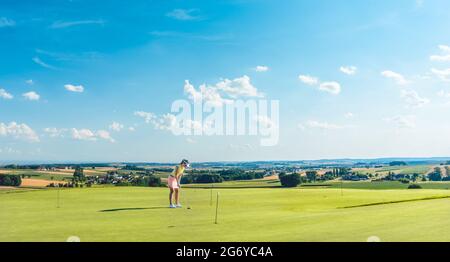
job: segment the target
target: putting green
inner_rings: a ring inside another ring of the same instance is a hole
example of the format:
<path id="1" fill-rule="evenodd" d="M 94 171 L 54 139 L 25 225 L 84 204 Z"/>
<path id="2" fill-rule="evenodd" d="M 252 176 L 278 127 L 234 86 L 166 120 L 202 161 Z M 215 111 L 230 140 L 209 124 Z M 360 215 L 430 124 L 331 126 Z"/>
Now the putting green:
<path id="1" fill-rule="evenodd" d="M 57 208 L 57 189 L 52 189 L 29 191 L 0 191 L 0 241 L 65 241 L 71 236 L 77 236 L 83 241 L 365 241 L 372 236 L 377 236 L 383 241 L 450 241 L 450 198 L 442 198 L 450 195 L 448 190 L 368 190 L 344 189 L 342 197 L 340 188 L 312 189 L 299 188 L 293 189 L 271 188 L 245 189 L 214 189 L 213 194 L 220 192 L 218 225 L 214 224 L 215 207 L 210 205 L 211 193 L 210 189 L 183 188 L 185 207 L 188 199 L 191 209 L 167 209 L 168 190 L 164 188 L 110 187 L 105 188 L 66 189 L 60 191 L 60 208 Z M 409 202 L 388 203 L 407 200 Z"/>

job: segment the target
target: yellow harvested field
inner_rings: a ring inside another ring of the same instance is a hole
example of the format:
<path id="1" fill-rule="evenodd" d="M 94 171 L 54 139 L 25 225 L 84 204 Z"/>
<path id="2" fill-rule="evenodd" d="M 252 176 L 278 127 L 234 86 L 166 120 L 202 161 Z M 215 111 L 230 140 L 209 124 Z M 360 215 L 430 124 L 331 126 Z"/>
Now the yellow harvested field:
<path id="1" fill-rule="evenodd" d="M 22 182 L 21 187 L 45 187 L 52 183 L 61 183 L 65 184 L 67 182 L 61 181 L 56 181 L 37 179 L 22 179 Z"/>

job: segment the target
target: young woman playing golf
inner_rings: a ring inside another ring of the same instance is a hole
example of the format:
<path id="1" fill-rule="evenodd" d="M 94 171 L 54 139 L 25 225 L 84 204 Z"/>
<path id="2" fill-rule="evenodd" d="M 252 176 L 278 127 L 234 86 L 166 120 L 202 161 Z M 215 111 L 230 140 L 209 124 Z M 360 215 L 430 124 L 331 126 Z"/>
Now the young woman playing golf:
<path id="1" fill-rule="evenodd" d="M 183 159 L 180 164 L 176 166 L 171 174 L 168 178 L 168 186 L 170 190 L 169 198 L 170 204 L 169 208 L 180 208 L 182 207 L 179 201 L 179 191 L 181 187 L 180 184 L 181 178 L 183 175 L 185 169 L 189 167 L 189 161 L 185 159 Z M 173 204 L 173 194 L 175 199 L 175 204 Z"/>

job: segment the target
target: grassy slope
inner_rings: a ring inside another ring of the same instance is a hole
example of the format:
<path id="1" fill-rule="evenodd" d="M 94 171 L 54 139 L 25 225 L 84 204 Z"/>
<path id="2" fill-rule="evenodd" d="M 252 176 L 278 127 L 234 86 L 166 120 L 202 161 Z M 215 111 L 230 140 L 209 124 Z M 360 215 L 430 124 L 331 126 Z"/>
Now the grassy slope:
<path id="1" fill-rule="evenodd" d="M 41 172 L 30 170 L 1 170 L 0 172 L 3 174 L 10 174 L 31 176 L 32 179 L 37 179 L 50 180 L 53 176 L 54 180 L 62 180 L 66 178 L 72 177 L 72 174 L 66 174 L 68 175 L 57 173 L 52 173 L 51 171 L 45 172 Z"/>
<path id="2" fill-rule="evenodd" d="M 374 174 L 387 174 L 388 172 L 392 172 L 400 174 L 413 174 L 411 173 L 425 174 L 429 171 L 435 166 L 431 165 L 412 165 L 410 166 L 392 166 L 377 168 L 355 168 L 354 171 L 361 174 L 365 174 L 369 173 Z"/>
<path id="3" fill-rule="evenodd" d="M 73 172 L 72 170 L 68 171 L 39 171 L 27 169 L 0 169 L 0 175 L 5 174 L 10 174 L 31 176 L 32 179 L 38 179 L 49 180 L 53 177 L 54 180 L 60 180 L 69 179 L 73 177 Z M 90 175 L 105 175 L 106 173 L 107 172 L 93 170 L 91 169 L 86 169 L 85 171 L 85 175 L 89 176 Z"/>
<path id="4" fill-rule="evenodd" d="M 345 181 L 341 184 L 341 181 L 329 181 L 325 182 L 307 183 L 301 185 L 302 188 L 335 188 L 340 189 L 341 187 L 349 189 L 368 189 L 373 190 L 396 189 L 407 189 L 410 184 L 406 184 L 396 181 L 387 181 L 377 182 L 363 181 L 359 182 Z M 279 180 L 245 180 L 243 181 L 227 181 L 222 183 L 212 184 L 192 184 L 186 185 L 183 187 L 194 188 L 199 188 L 210 189 L 211 187 L 216 188 L 272 188 L 281 186 Z M 418 182 L 422 187 L 424 189 L 444 189 L 446 190 L 450 189 L 450 182 Z"/>
<path id="5" fill-rule="evenodd" d="M 64 241 L 71 235 L 79 236 L 82 241 L 365 241 L 369 236 L 376 235 L 383 241 L 450 241 L 450 214 L 448 210 L 450 199 L 442 199 L 343 209 L 342 207 L 381 202 L 450 195 L 447 190 L 362 190 L 346 189 L 342 197 L 339 189 L 270 189 L 217 189 L 213 192 L 220 192 L 219 225 L 213 224 L 214 214 L 214 207 L 210 206 L 210 190 L 200 189 L 184 189 L 192 207 L 191 211 L 184 208 L 175 210 L 166 208 L 167 196 L 167 188 L 152 188 L 116 187 L 112 188 L 69 189 L 61 191 L 61 208 L 56 208 L 56 190 L 43 190 L 23 192 L 0 191 L 0 241 Z"/>
<path id="6" fill-rule="evenodd" d="M 347 182 L 342 183 L 342 188 L 353 189 L 370 189 L 374 190 L 395 189 L 407 189 L 410 184 L 404 184 L 400 182 L 396 181 L 371 182 L 364 181 L 362 182 L 351 182 L 345 181 Z M 417 182 L 423 189 L 443 189 L 448 190 L 450 187 L 450 182 Z M 317 186 L 324 186 L 334 188 L 341 188 L 341 183 L 342 182 L 326 182 L 322 183 L 316 183 L 311 185 Z M 311 184 L 304 184 L 303 187 L 310 187 Z"/>

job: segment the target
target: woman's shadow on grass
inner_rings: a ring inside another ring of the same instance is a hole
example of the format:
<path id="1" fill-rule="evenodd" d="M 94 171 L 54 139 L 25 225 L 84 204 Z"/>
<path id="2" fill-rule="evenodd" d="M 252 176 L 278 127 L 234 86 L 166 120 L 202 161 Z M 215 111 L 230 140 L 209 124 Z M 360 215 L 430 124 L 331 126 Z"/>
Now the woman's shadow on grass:
<path id="1" fill-rule="evenodd" d="M 170 207 L 165 207 L 159 206 L 161 207 L 143 207 L 125 208 L 108 209 L 102 210 L 97 211 L 100 212 L 109 212 L 126 211 L 143 210 L 149 210 L 162 209 L 166 209 Z"/>

